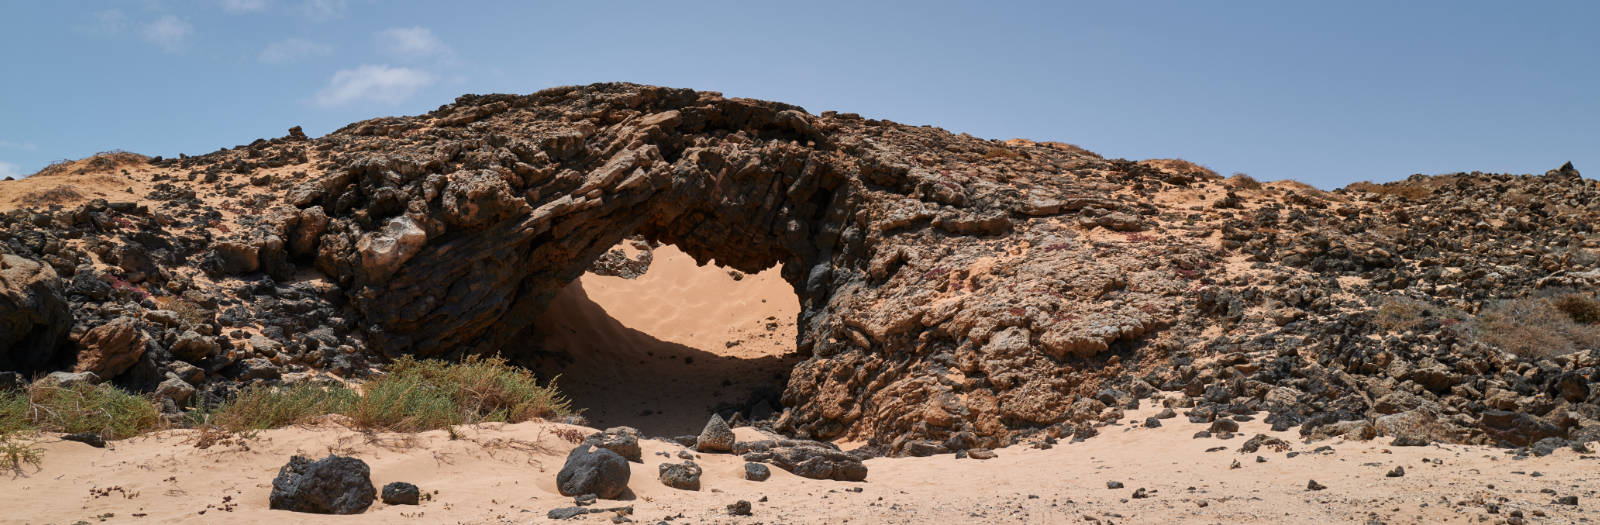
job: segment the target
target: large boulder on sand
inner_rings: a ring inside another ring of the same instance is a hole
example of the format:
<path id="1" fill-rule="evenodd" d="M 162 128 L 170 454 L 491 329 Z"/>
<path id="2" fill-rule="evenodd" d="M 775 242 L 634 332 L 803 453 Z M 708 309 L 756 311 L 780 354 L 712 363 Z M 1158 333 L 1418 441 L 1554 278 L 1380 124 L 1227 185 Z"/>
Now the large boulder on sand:
<path id="1" fill-rule="evenodd" d="M 60 350 L 72 323 L 71 311 L 62 296 L 62 285 L 56 273 L 49 265 L 15 255 L 0 255 L 0 370 L 26 372 L 42 371 L 58 365 L 61 360 Z"/>
<path id="2" fill-rule="evenodd" d="M 324 514 L 356 514 L 365 511 L 374 501 L 377 491 L 371 481 L 369 468 L 363 461 L 350 457 L 331 455 L 323 459 L 314 461 L 301 456 L 295 456 L 282 468 L 273 482 L 273 487 L 269 499 L 270 508 L 300 512 Z"/>
<path id="3" fill-rule="evenodd" d="M 614 499 L 623 494 L 627 487 L 631 472 L 626 459 L 616 452 L 584 443 L 570 452 L 557 478 L 558 491 L 565 496 L 577 496 L 587 494 L 593 494 L 606 499 Z"/>

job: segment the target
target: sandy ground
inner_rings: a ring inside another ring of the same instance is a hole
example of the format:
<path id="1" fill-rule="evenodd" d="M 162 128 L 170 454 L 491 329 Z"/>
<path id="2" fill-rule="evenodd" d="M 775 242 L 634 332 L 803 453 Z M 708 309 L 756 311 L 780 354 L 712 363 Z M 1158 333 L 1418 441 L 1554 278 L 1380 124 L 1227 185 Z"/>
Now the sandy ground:
<path id="1" fill-rule="evenodd" d="M 1292 443 L 1293 459 L 1283 451 L 1237 452 L 1244 439 L 1190 439 L 1201 426 L 1174 419 L 1154 430 L 1126 424 L 1107 428 L 1100 437 L 1043 450 L 1017 446 L 999 450 L 997 459 L 982 461 L 943 456 L 871 459 L 866 483 L 807 480 L 778 470 L 766 483 L 739 479 L 742 461 L 732 455 L 701 455 L 702 491 L 668 489 L 656 480 L 657 465 L 682 448 L 659 441 L 646 441 L 644 464 L 632 464 L 631 501 L 600 501 L 600 507 L 632 505 L 634 521 L 692 523 L 1095 523 L 1363 523 L 1374 517 L 1388 523 L 1467 523 L 1505 518 L 1518 510 L 1532 523 L 1575 523 L 1599 519 L 1600 461 L 1565 449 L 1547 457 L 1516 460 L 1502 450 L 1467 446 L 1388 447 L 1377 442 L 1299 443 L 1291 432 L 1276 434 Z M 266 431 L 243 443 L 195 449 L 192 431 L 173 431 L 117 442 L 103 450 L 72 442 L 46 441 L 43 469 L 0 478 L 0 521 L 8 523 L 70 523 L 80 520 L 131 523 L 541 523 L 550 509 L 572 505 L 555 491 L 554 478 L 570 445 L 555 434 L 564 424 L 532 423 L 467 427 L 455 441 L 441 431 L 412 435 L 364 435 L 332 424 Z M 314 516 L 267 509 L 271 479 L 291 454 L 323 455 L 332 451 L 361 458 L 371 466 L 374 484 L 411 481 L 433 497 L 419 506 L 375 506 L 359 516 Z M 724 508 L 739 499 L 754 503 L 754 517 L 730 517 Z M 575 521 L 606 524 L 613 514 L 582 516 Z M 1554 505 L 1552 499 L 1578 495 L 1580 506 Z M 1244 423 L 1246 435 L 1265 430 L 1265 424 Z M 1129 414 L 1131 423 L 1155 412 L 1149 408 Z M 1384 477 L 1395 466 L 1406 467 L 1404 477 Z M 740 428 L 740 439 L 759 437 L 753 429 Z M 1307 491 L 1311 478 L 1329 488 Z M 1124 489 L 1107 489 L 1108 481 L 1122 481 Z M 1141 487 L 1150 497 L 1131 498 Z M 1489 514 L 1487 503 L 1498 504 L 1497 514 Z M 1325 444 L 1330 452 L 1310 453 Z"/>
<path id="2" fill-rule="evenodd" d="M 699 267 L 692 258 L 670 245 L 655 249 L 649 271 L 634 279 L 587 274 L 563 290 L 527 333 L 528 345 L 557 355 L 533 366 L 543 376 L 561 374 L 558 383 L 595 426 L 630 425 L 649 435 L 666 436 L 697 433 L 719 403 L 744 403 L 757 391 L 780 392 L 796 358 L 791 356 L 795 343 L 798 303 L 792 288 L 782 279 L 777 268 L 736 279 L 726 270 L 711 264 Z"/>

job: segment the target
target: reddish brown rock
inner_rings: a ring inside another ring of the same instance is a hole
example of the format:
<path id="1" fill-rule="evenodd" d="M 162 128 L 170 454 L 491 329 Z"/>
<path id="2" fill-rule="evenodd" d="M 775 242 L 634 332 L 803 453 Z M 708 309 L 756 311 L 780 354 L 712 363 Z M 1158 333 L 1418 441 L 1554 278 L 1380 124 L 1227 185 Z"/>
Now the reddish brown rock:
<path id="1" fill-rule="evenodd" d="M 138 362 L 146 350 L 147 338 L 133 318 L 123 317 L 89 330 L 79 341 L 80 350 L 75 370 L 93 372 L 99 377 L 109 379 L 118 376 Z"/>

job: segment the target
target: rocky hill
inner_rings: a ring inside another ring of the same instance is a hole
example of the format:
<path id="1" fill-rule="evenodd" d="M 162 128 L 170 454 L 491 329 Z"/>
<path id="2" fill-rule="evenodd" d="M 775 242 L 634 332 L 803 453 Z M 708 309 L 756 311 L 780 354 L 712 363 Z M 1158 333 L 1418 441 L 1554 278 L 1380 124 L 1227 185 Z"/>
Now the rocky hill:
<path id="1" fill-rule="evenodd" d="M 301 133 L 175 160 L 113 153 L 57 166 L 0 186 L 0 368 L 15 382 L 57 370 L 85 371 L 131 390 L 157 393 L 172 411 L 225 398 L 245 384 L 363 378 L 401 354 L 445 358 L 502 351 L 565 286 L 626 237 L 672 244 L 699 260 L 750 273 L 778 265 L 800 301 L 797 365 L 787 379 L 772 428 L 802 438 L 866 442 L 865 453 L 918 455 L 1090 435 L 1156 391 L 1182 392 L 1174 408 L 1224 438 L 1252 417 L 1314 437 L 1393 437 L 1398 445 L 1438 441 L 1552 447 L 1600 437 L 1600 303 L 1594 296 L 1600 281 L 1600 186 L 1568 165 L 1542 175 L 1452 174 L 1324 191 L 1300 184 L 1222 177 L 1186 162 L 1107 159 L 1066 144 L 984 140 L 940 130 L 690 90 L 598 83 L 515 95 L 468 95 L 425 115 L 364 120 L 314 140 Z"/>

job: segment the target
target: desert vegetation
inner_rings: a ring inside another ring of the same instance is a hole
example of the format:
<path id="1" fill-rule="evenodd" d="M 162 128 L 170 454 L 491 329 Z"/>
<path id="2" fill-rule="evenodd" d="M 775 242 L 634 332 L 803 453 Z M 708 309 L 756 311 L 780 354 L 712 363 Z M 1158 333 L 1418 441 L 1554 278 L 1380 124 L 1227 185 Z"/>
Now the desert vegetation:
<path id="1" fill-rule="evenodd" d="M 531 373 L 495 357 L 474 357 L 458 363 L 403 357 L 395 362 L 389 374 L 361 384 L 359 391 L 342 385 L 300 384 L 284 388 L 250 387 L 215 410 L 198 415 L 198 423 L 236 432 L 284 427 L 329 414 L 344 415 L 354 427 L 367 430 L 413 432 L 445 428 L 453 425 L 486 422 L 516 422 L 570 415 L 576 412 L 551 383 L 541 385 Z"/>

